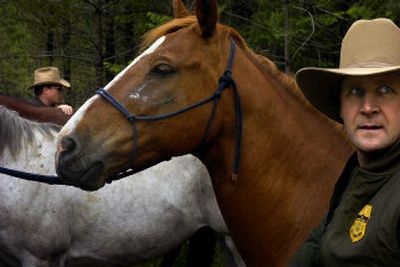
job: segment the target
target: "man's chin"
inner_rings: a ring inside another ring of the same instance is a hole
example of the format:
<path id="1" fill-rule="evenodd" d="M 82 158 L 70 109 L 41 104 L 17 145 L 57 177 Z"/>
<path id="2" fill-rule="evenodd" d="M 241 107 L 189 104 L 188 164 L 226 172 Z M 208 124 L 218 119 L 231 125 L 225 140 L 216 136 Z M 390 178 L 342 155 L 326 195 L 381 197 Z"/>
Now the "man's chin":
<path id="1" fill-rule="evenodd" d="M 367 153 L 372 153 L 387 149 L 388 148 L 392 146 L 395 142 L 395 139 L 393 142 L 390 140 L 382 140 L 384 139 L 376 136 L 369 136 L 367 137 L 352 138 L 351 142 L 356 149 L 362 152 Z"/>
<path id="2" fill-rule="evenodd" d="M 363 154 L 372 156 L 375 155 L 381 155 L 387 153 L 397 142 L 384 143 L 382 142 L 366 142 L 362 143 L 353 143 L 353 144 L 357 150 Z"/>
<path id="3" fill-rule="evenodd" d="M 361 152 L 366 154 L 370 154 L 379 153 L 384 150 L 386 150 L 386 147 L 378 144 L 367 144 L 369 145 L 356 146 L 356 149 Z"/>

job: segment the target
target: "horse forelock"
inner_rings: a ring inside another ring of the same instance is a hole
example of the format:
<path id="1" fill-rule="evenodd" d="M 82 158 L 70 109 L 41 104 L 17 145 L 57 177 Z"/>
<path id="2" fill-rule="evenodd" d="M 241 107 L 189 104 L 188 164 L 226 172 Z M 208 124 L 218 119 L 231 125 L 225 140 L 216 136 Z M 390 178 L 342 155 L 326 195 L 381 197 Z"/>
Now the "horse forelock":
<path id="1" fill-rule="evenodd" d="M 10 110 L 5 107 L 0 105 L 0 137 L 1 135 L 0 144 L 0 157 L 4 153 L 6 149 L 9 149 L 10 154 L 14 156 L 21 152 L 25 145 L 32 145 L 34 141 L 34 137 L 35 131 L 39 131 L 41 134 L 45 135 L 50 138 L 54 138 L 54 131 L 58 132 L 60 129 L 60 127 L 54 124 L 50 123 L 42 123 L 33 121 L 20 117 L 18 113 L 15 111 Z"/>

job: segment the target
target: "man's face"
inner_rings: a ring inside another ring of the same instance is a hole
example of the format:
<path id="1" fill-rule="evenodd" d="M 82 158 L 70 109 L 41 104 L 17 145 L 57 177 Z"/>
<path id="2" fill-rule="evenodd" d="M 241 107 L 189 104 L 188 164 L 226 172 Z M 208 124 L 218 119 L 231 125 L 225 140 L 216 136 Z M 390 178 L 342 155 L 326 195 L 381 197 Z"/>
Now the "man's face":
<path id="1" fill-rule="evenodd" d="M 43 95 L 46 99 L 48 101 L 49 105 L 57 105 L 63 102 L 63 96 L 62 87 L 58 85 L 48 85 L 50 86 L 45 86 L 43 89 Z"/>
<path id="2" fill-rule="evenodd" d="M 359 152 L 366 153 L 375 152 L 389 147 L 395 143 L 400 137 L 400 74 L 394 73 L 383 74 L 370 76 L 349 76 L 345 77 L 342 84 L 341 97 L 341 106 L 340 113 L 343 120 L 345 129 L 352 143 Z"/>

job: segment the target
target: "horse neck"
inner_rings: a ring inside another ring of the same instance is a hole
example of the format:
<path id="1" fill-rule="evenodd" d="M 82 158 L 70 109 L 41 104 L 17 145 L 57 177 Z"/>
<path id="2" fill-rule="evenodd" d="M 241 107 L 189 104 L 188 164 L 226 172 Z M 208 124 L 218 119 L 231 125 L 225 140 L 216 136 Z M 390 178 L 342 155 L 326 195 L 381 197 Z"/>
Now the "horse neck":
<path id="1" fill-rule="evenodd" d="M 334 185 L 351 150 L 343 136 L 333 124 L 310 108 L 292 92 L 296 88 L 286 88 L 295 85 L 284 82 L 266 67 L 254 63 L 255 59 L 249 59 L 249 55 L 238 48 L 233 71 L 233 76 L 236 81 L 242 103 L 243 115 L 243 128 L 238 182 L 232 183 L 231 179 L 234 150 L 234 110 L 232 100 L 225 95 L 221 101 L 224 117 L 220 131 L 206 152 L 201 158 L 207 167 L 213 180 L 217 198 L 224 217 L 245 259 L 249 261 L 249 266 L 259 266 L 260 262 L 251 262 L 259 257 L 256 252 L 261 250 L 272 266 L 287 266 L 287 260 L 321 218 L 325 212 Z M 261 240 L 255 243 L 261 247 L 256 248 L 254 240 Z"/>
<path id="2" fill-rule="evenodd" d="M 1 165 L 2 165 L 8 168 L 14 168 L 23 171 L 51 175 L 55 174 L 54 164 L 55 150 L 56 147 L 55 138 L 49 139 L 50 137 L 37 132 L 35 132 L 34 141 L 29 141 L 25 139 L 21 144 L 24 146 L 15 154 L 8 149 L 5 150 L 1 159 Z"/>
<path id="3" fill-rule="evenodd" d="M 262 63 L 254 54 L 238 49 L 234 65 L 233 76 L 236 81 L 241 98 L 243 111 L 243 129 L 241 162 L 242 166 L 240 173 L 246 172 L 246 166 L 254 166 L 255 162 L 259 162 L 260 171 L 272 173 L 274 168 L 289 168 L 294 171 L 293 167 L 299 167 L 296 172 L 313 171 L 320 168 L 315 162 L 319 162 L 322 156 L 326 156 L 330 153 L 339 157 L 345 157 L 351 151 L 343 134 L 336 123 L 329 120 L 314 110 L 306 101 L 302 99 L 296 84 L 287 77 L 276 77 L 286 75 L 273 69 L 274 65 L 266 59 Z M 226 129 L 216 139 L 207 156 L 210 160 L 204 159 L 210 170 L 217 169 L 220 175 L 230 176 L 233 156 L 234 111 L 232 103 L 225 101 L 225 105 L 229 105 L 229 112 L 223 114 L 231 114 L 224 121 L 225 125 L 220 128 Z M 222 164 L 227 168 L 223 175 L 220 166 L 222 159 L 229 159 Z M 327 160 L 333 163 L 338 160 Z M 270 162 L 264 165 L 260 162 Z M 245 72 L 247 75 L 238 75 Z M 219 154 L 227 154 L 223 156 Z M 217 165 L 214 169 L 213 165 Z"/>
<path id="4" fill-rule="evenodd" d="M 3 166 L 29 172 L 34 172 L 46 174 L 54 174 L 54 159 L 56 147 L 56 126 L 49 124 L 42 124 L 24 119 L 18 116 L 18 114 L 0 106 L 0 131 L 2 138 L 0 148 L 0 165 Z"/>

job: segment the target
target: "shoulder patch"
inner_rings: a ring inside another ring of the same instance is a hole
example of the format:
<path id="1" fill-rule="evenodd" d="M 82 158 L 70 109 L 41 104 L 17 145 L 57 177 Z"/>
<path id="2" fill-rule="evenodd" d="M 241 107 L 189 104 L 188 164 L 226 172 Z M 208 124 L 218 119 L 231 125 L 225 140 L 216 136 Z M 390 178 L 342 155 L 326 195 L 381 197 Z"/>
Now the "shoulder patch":
<path id="1" fill-rule="evenodd" d="M 357 242 L 363 238 L 365 234 L 366 229 L 369 219 L 370 221 L 372 210 L 372 206 L 368 204 L 364 206 L 362 210 L 358 213 L 357 217 L 350 229 L 350 236 L 351 240 L 353 243 Z"/>

